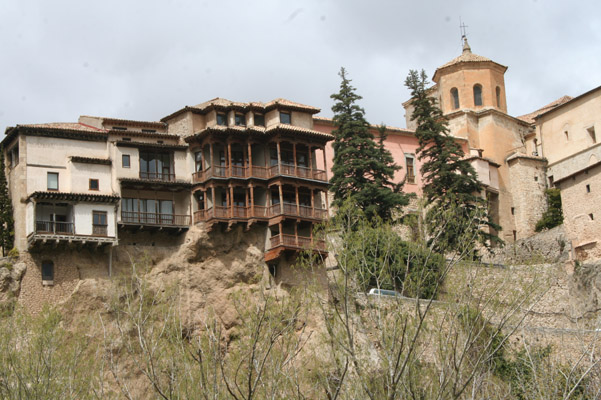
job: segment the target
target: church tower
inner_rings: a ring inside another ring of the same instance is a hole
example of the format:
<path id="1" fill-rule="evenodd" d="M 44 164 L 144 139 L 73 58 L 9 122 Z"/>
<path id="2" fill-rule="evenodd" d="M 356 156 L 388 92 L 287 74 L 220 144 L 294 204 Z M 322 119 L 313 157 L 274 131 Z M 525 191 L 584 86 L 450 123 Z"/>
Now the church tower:
<path id="1" fill-rule="evenodd" d="M 466 37 L 464 37 L 463 51 L 461 55 L 438 68 L 432 79 L 438 85 L 441 109 L 446 114 L 463 109 L 467 109 L 476 111 L 491 108 L 507 114 L 507 109 L 505 93 L 504 73 L 508 68 L 485 57 L 472 53 Z"/>
<path id="2" fill-rule="evenodd" d="M 507 114 L 507 107 L 504 76 L 507 67 L 487 58 L 473 53 L 464 35 L 462 54 L 437 68 L 432 78 L 434 85 L 429 89 L 432 96 L 436 98 L 440 107 L 448 121 L 449 133 L 460 143 L 485 189 L 482 195 L 487 197 L 491 219 L 503 228 L 498 234 L 507 243 L 533 234 L 535 224 L 544 210 L 545 166 L 541 158 L 527 157 L 524 139 L 533 130 L 532 125 Z M 406 110 L 407 127 L 412 130 L 416 128 L 415 121 L 411 121 L 412 108 L 409 101 L 404 103 Z"/>

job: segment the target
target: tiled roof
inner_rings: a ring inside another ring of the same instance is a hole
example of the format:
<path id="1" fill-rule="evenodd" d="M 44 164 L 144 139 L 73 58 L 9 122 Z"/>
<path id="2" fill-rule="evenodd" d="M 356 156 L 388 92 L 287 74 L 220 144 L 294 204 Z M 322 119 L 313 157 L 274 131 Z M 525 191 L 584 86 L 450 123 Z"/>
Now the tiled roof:
<path id="1" fill-rule="evenodd" d="M 519 119 L 528 123 L 532 124 L 535 122 L 535 118 L 539 115 L 565 103 L 571 100 L 573 97 L 565 95 L 561 97 L 550 103 L 542 107 L 537 110 L 527 114 L 517 117 Z"/>
<path id="2" fill-rule="evenodd" d="M 59 200 L 76 201 L 92 203 L 117 203 L 121 197 L 117 194 L 109 195 L 81 193 L 55 192 L 43 191 L 36 191 L 29 196 L 28 199 L 45 200 Z"/>
<path id="3" fill-rule="evenodd" d="M 163 122 L 157 121 L 149 121 L 131 120 L 127 119 L 109 118 L 102 118 L 104 124 L 119 125 L 130 125 L 142 127 L 167 128 L 167 124 Z"/>
<path id="4" fill-rule="evenodd" d="M 387 131 L 392 132 L 396 132 L 414 135 L 415 131 L 409 129 L 396 127 L 387 125 L 385 125 L 386 132 Z M 325 123 L 329 125 L 333 125 L 333 120 L 334 119 L 325 117 L 319 116 L 314 116 L 313 119 L 314 121 L 319 122 Z M 370 128 L 373 129 L 377 129 L 382 125 L 371 125 L 370 123 Z"/>
<path id="5" fill-rule="evenodd" d="M 452 60 L 437 68 L 432 79 L 437 83 L 437 76 L 441 70 L 456 65 L 468 63 L 491 62 L 495 64 L 500 66 L 506 70 L 507 67 L 497 63 L 488 58 L 472 53 L 471 49 L 468 43 L 466 38 L 464 38 L 464 42 L 462 54 Z"/>
<path id="6" fill-rule="evenodd" d="M 33 128 L 58 129 L 63 130 L 75 130 L 89 132 L 104 132 L 104 130 L 84 124 L 80 123 L 53 122 L 55 123 L 32 124 L 16 125 L 20 127 Z"/>
<path id="7" fill-rule="evenodd" d="M 94 158 L 77 156 L 72 156 L 71 159 L 72 162 L 83 163 L 93 164 L 106 165 L 111 165 L 111 160 L 109 159 Z"/>
<path id="8" fill-rule="evenodd" d="M 320 112 L 319 108 L 314 107 L 290 101 L 286 99 L 280 98 L 265 103 L 261 102 L 251 102 L 247 103 L 241 102 L 236 102 L 222 98 L 214 98 L 214 99 L 192 106 L 187 106 L 161 119 L 161 121 L 165 121 L 178 115 L 183 112 L 188 111 L 200 113 L 204 113 L 213 108 L 228 109 L 226 108 L 237 109 L 242 111 L 249 110 L 268 111 L 280 107 L 284 109 L 289 109 L 314 114 Z"/>

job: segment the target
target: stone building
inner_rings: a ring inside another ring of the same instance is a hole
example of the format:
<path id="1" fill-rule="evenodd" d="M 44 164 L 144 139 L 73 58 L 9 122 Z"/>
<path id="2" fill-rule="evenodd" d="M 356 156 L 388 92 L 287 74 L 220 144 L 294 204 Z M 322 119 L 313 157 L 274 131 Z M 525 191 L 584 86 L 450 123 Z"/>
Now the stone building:
<path id="1" fill-rule="evenodd" d="M 280 99 L 267 103 L 237 103 L 222 99 L 215 99 L 197 106 L 183 108 L 159 121 L 136 121 L 82 115 L 77 122 L 23 125 L 8 128 L 2 142 L 7 158 L 6 171 L 15 214 L 15 244 L 28 266 L 22 285 L 21 300 L 32 309 L 39 309 L 44 302 L 55 303 L 73 290 L 80 278 L 109 276 L 121 250 L 142 246 L 153 252 L 176 248 L 182 243 L 184 233 L 193 224 L 200 224 L 207 230 L 221 228 L 228 230 L 240 223 L 248 230 L 254 224 L 264 225 L 264 260 L 273 276 L 285 268 L 299 251 L 311 248 L 327 257 L 323 240 L 314 237 L 313 225 L 322 221 L 328 214 L 325 145 L 333 136 L 313 129 L 313 116 L 320 109 Z"/>
<path id="2" fill-rule="evenodd" d="M 574 98 L 564 96 L 537 112 L 533 119 L 536 130 L 528 139 L 528 147 L 548 161 L 546 176 L 548 186 L 560 188 L 566 233 L 571 242 L 573 260 L 601 259 L 601 225 L 599 221 L 601 214 L 600 198 L 601 190 L 601 150 L 597 135 L 601 128 L 601 86 Z"/>

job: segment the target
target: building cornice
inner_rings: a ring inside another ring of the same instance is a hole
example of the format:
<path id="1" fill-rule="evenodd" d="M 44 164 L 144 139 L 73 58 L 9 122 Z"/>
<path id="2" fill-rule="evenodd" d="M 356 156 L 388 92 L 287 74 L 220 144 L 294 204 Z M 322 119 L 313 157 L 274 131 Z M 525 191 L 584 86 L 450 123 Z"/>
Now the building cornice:
<path id="1" fill-rule="evenodd" d="M 186 151 L 189 147 L 186 145 L 165 144 L 155 143 L 151 143 L 131 141 L 120 140 L 115 142 L 116 146 L 123 147 L 131 147 L 145 149 L 169 150 L 182 151 Z"/>
<path id="2" fill-rule="evenodd" d="M 94 164 L 103 165 L 111 165 L 112 163 L 113 162 L 109 159 L 92 158 L 88 157 L 75 156 L 71 156 L 71 162 L 80 163 Z"/>
<path id="3" fill-rule="evenodd" d="M 115 204 L 119 202 L 121 196 L 115 195 L 103 195 L 97 194 L 77 193 L 59 192 L 41 191 L 37 191 L 28 196 L 27 200 L 58 200 L 91 203 L 106 203 Z"/>

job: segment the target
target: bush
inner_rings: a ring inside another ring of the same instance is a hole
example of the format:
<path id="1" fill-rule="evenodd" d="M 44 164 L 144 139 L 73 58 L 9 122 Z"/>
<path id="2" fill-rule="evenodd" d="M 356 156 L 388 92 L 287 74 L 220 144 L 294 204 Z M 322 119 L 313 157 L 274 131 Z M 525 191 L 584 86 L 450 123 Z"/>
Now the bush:
<path id="1" fill-rule="evenodd" d="M 19 258 L 20 254 L 17 248 L 13 247 L 8 253 L 8 257 L 12 259 L 17 259 Z"/>
<path id="2" fill-rule="evenodd" d="M 366 291 L 373 287 L 384 289 L 393 290 L 410 297 L 434 298 L 445 261 L 442 256 L 423 246 L 413 243 L 403 241 L 391 224 L 377 220 L 373 222 L 362 219 L 358 219 L 356 229 L 345 234 L 344 241 L 345 245 L 339 258 L 343 260 L 355 277 L 360 291 Z"/>
<path id="3" fill-rule="evenodd" d="M 535 231 L 538 232 L 542 231 L 544 229 L 550 229 L 560 225 L 563 223 L 563 218 L 561 198 L 560 191 L 559 189 L 553 188 L 545 191 L 547 199 L 548 208 L 543 214 L 540 220 L 536 223 L 535 227 Z"/>

